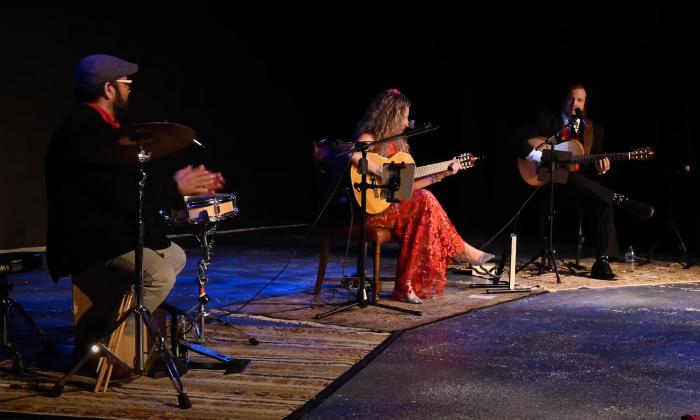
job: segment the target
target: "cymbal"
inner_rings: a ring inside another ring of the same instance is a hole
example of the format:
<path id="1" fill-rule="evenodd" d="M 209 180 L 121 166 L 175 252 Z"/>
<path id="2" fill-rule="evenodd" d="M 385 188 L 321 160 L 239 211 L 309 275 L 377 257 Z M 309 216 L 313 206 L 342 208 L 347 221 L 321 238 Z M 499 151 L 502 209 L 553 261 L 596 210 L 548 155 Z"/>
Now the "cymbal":
<path id="1" fill-rule="evenodd" d="M 156 159 L 179 151 L 191 145 L 195 137 L 195 131 L 191 128 L 180 124 L 164 122 L 148 122 L 144 123 L 130 124 L 126 129 L 128 136 L 119 139 L 118 144 L 128 149 L 133 149 L 138 153 L 140 147 L 147 152 L 151 153 L 151 159 Z M 130 157 L 134 160 L 134 154 Z"/>
<path id="2" fill-rule="evenodd" d="M 150 160 L 158 159 L 184 149 L 192 144 L 196 135 L 193 129 L 181 124 L 165 122 L 148 122 L 132 124 L 124 128 L 126 135 L 118 138 L 115 142 L 106 145 L 102 143 L 83 144 L 79 153 L 85 160 L 96 163 L 121 165 L 138 163 L 138 154 L 142 149 L 151 154 Z"/>

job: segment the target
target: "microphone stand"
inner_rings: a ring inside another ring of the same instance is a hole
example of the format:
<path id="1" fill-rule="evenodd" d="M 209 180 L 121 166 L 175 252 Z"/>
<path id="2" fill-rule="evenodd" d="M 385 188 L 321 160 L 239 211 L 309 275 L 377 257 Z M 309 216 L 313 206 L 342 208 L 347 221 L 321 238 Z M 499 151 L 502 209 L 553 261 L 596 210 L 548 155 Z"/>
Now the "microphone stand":
<path id="1" fill-rule="evenodd" d="M 547 253 L 552 270 L 555 274 L 557 280 L 557 284 L 561 284 L 561 280 L 553 246 L 553 237 L 555 210 L 554 207 L 554 193 L 555 175 L 559 169 L 563 172 L 563 179 L 568 178 L 568 170 L 558 168 L 557 152 L 554 147 L 562 141 L 562 136 L 564 128 L 561 128 L 555 135 L 550 137 L 547 141 L 538 146 L 538 149 L 548 144 L 549 146 L 549 160 L 548 164 L 549 182 L 549 213 L 547 218 L 548 222 Z M 580 122 L 579 131 L 577 137 L 583 137 L 583 120 L 580 115 L 578 108 L 576 118 L 570 118 L 566 126 L 574 131 L 574 125 L 577 118 Z M 565 158 L 560 161 L 565 162 Z"/>
<path id="2" fill-rule="evenodd" d="M 367 151 L 370 146 L 390 141 L 402 137 L 408 137 L 438 129 L 426 124 L 425 127 L 413 130 L 408 133 L 402 133 L 372 142 L 357 142 L 352 150 L 344 152 L 342 154 L 360 151 L 362 156 L 358 163 L 358 168 L 361 175 L 361 182 L 354 185 L 354 187 L 359 189 L 361 194 L 360 233 L 358 252 L 359 288 L 355 300 L 344 306 L 317 315 L 313 318 L 320 319 L 338 313 L 357 306 L 364 308 L 368 306 L 373 306 L 405 313 L 421 316 L 423 312 L 378 303 L 375 295 L 376 285 L 373 280 L 369 281 L 369 294 L 366 285 L 366 255 L 365 251 L 366 233 L 366 195 L 368 189 L 386 189 L 396 187 L 400 179 L 398 174 L 394 180 L 389 180 L 386 185 L 371 185 L 367 183 L 367 172 L 368 166 Z"/>
<path id="3" fill-rule="evenodd" d="M 547 252 L 549 256 L 549 261 L 557 279 L 557 284 L 561 284 L 561 280 L 553 247 L 553 232 L 555 211 L 554 208 L 554 197 L 555 171 L 557 168 L 556 164 L 557 163 L 555 146 L 557 142 L 553 140 L 561 141 L 561 129 L 554 137 L 550 137 L 550 159 L 549 165 L 550 185 L 550 196 L 548 220 L 548 237 Z"/>

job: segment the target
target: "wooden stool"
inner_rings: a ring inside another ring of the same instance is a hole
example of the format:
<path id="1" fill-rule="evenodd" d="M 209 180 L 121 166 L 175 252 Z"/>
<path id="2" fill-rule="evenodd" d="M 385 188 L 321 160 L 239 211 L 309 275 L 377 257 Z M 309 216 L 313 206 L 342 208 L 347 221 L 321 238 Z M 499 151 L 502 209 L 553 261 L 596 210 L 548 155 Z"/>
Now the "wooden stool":
<path id="1" fill-rule="evenodd" d="M 384 243 L 389 242 L 398 241 L 390 229 L 378 227 L 366 227 L 365 234 L 366 241 L 365 246 L 365 252 L 367 252 L 367 243 L 373 243 L 374 247 L 374 253 L 373 257 L 374 267 L 374 274 L 373 278 L 376 286 L 375 293 L 375 298 L 379 300 L 379 295 L 381 291 L 381 281 L 394 281 L 396 276 L 386 277 L 382 278 L 380 274 L 381 260 L 381 248 Z M 318 269 L 314 292 L 317 296 L 320 294 L 323 282 L 336 281 L 341 281 L 351 279 L 355 279 L 358 277 L 344 278 L 327 278 L 325 275 L 329 254 L 330 236 L 348 238 L 348 227 L 336 229 L 332 232 L 325 230 L 321 233 L 321 243 Z M 359 240 L 360 226 L 353 226 L 350 236 L 351 240 Z"/>
<path id="2" fill-rule="evenodd" d="M 109 383 L 113 370 L 115 362 L 111 357 L 101 356 L 98 362 L 97 369 L 97 377 L 94 392 L 107 392 Z M 122 322 L 119 326 L 111 335 L 108 341 L 107 346 L 108 350 L 116 356 L 118 352 L 129 353 L 127 349 L 120 347 L 126 326 L 126 322 Z M 118 319 L 125 315 L 131 307 L 132 298 L 134 294 L 133 291 L 129 291 L 123 296 L 118 313 Z M 131 339 L 131 354 L 134 354 L 135 343 Z"/>
<path id="3" fill-rule="evenodd" d="M 73 278 L 73 309 L 74 313 L 76 350 L 79 354 L 85 351 L 91 351 L 86 348 L 109 332 L 109 328 L 114 326 L 119 317 L 130 309 L 134 300 L 133 293 L 130 288 L 126 289 L 123 283 L 111 281 L 95 281 L 94 277 L 82 278 L 78 276 Z M 114 355 L 129 368 L 134 367 L 136 341 L 133 316 L 113 332 L 105 344 Z M 105 358 L 101 356 L 95 368 L 98 380 L 94 391 L 106 391 L 113 367 L 113 362 L 105 363 Z M 147 336 L 143 346 L 148 349 L 149 341 Z"/>

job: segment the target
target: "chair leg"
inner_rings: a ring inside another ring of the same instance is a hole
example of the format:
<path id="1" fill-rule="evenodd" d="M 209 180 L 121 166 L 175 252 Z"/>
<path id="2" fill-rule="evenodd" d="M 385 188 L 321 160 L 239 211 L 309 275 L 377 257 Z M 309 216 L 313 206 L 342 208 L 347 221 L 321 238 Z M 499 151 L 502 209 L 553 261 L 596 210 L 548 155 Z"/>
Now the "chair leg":
<path id="1" fill-rule="evenodd" d="M 317 277 L 315 284 L 314 293 L 315 295 L 319 295 L 324 281 L 329 253 L 329 239 L 326 234 L 322 234 L 320 240 L 321 243 L 320 248 L 319 264 L 318 268 Z"/>
<path id="2" fill-rule="evenodd" d="M 578 207 L 578 228 L 577 237 L 576 260 L 576 265 L 579 266 L 581 261 L 583 246 L 585 239 L 583 232 L 584 216 L 582 208 Z"/>
<path id="3" fill-rule="evenodd" d="M 381 244 L 374 242 L 374 271 L 375 295 L 375 299 L 379 299 L 380 294 L 382 285 L 381 284 L 380 268 L 381 258 Z"/>
<path id="4" fill-rule="evenodd" d="M 356 273 L 358 277 L 362 271 L 361 263 L 360 262 L 359 258 L 358 257 L 357 262 Z M 365 242 L 363 247 L 363 251 L 365 256 L 365 262 L 366 260 L 368 248 L 368 242 Z M 364 269 L 364 270 L 366 274 L 366 266 Z"/>

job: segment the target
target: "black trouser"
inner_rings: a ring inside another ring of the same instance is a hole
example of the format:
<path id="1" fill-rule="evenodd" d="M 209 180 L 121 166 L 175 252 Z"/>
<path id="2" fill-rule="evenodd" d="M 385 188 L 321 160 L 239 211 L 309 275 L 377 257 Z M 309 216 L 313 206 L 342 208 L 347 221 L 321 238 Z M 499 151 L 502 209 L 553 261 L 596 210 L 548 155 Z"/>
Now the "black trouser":
<path id="1" fill-rule="evenodd" d="M 555 208 L 558 203 L 566 202 L 582 206 L 587 219 L 593 221 L 596 249 L 596 257 L 603 255 L 619 257 L 619 248 L 615 224 L 613 199 L 614 193 L 604 186 L 580 173 L 571 172 L 566 185 L 555 184 Z M 547 205 L 548 207 L 550 186 L 546 184 L 541 187 L 546 189 Z"/>

